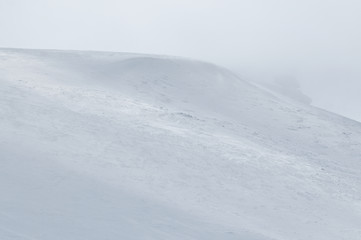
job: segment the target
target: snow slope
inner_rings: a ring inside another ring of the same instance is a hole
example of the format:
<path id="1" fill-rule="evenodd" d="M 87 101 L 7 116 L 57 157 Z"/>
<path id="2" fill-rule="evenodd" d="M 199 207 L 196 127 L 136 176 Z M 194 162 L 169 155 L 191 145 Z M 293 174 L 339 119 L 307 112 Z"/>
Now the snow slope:
<path id="1" fill-rule="evenodd" d="M 111 239 L 202 239 L 281 240 L 361 240 L 361 124 L 316 108 L 274 95 L 240 79 L 231 72 L 215 65 L 180 58 L 137 54 L 43 50 L 0 49 L 0 239 Z"/>

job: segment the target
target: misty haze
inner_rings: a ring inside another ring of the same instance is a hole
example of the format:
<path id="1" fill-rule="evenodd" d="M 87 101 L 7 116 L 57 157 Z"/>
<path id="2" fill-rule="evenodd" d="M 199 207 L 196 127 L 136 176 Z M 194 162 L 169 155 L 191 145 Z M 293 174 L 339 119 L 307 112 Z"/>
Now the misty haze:
<path id="1" fill-rule="evenodd" d="M 353 0 L 308 0 L 302 1 L 270 0 L 207 0 L 154 0 L 150 1 L 80 0 L 1 0 L 0 9 L 0 240 L 34 239 L 39 240 L 87 239 L 166 240 L 361 240 L 361 46 L 361 2 Z"/>

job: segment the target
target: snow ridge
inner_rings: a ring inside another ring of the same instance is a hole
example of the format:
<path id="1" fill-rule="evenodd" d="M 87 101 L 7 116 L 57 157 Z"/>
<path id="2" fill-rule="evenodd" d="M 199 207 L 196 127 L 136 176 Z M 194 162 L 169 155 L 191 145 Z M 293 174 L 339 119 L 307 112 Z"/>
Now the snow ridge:
<path id="1" fill-rule="evenodd" d="M 39 50 L 0 49 L 0 190 L 0 239 L 175 239 L 313 240 L 359 240 L 361 236 L 361 124 L 296 101 L 271 94 L 239 78 L 230 71 L 208 63 L 174 57 L 121 53 Z"/>

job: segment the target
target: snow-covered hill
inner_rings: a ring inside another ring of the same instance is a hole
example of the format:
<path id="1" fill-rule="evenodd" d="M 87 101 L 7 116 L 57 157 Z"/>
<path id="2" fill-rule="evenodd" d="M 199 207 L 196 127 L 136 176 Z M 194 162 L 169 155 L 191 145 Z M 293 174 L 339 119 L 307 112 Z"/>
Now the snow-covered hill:
<path id="1" fill-rule="evenodd" d="M 60 239 L 88 240 L 95 239 L 146 239 L 183 240 L 187 239 L 288 240 L 361 240 L 361 124 L 357 122 L 272 94 L 238 78 L 232 72 L 212 64 L 172 57 L 119 53 L 0 49 L 0 239 Z"/>

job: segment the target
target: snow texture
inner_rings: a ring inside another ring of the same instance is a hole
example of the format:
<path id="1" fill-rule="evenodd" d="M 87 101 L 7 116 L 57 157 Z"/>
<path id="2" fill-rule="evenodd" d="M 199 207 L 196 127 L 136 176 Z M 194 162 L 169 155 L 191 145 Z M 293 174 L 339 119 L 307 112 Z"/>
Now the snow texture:
<path id="1" fill-rule="evenodd" d="M 239 78 L 230 71 L 208 63 L 173 57 L 121 53 L 4 49 L 0 49 L 0 240 L 64 240 L 132 239 L 157 240 L 216 240 L 361 240 L 361 124 L 339 116 L 264 90 Z"/>

